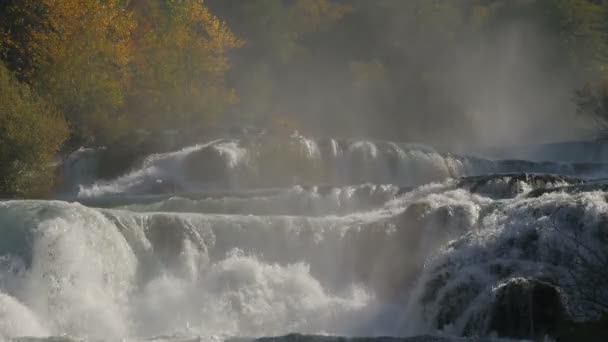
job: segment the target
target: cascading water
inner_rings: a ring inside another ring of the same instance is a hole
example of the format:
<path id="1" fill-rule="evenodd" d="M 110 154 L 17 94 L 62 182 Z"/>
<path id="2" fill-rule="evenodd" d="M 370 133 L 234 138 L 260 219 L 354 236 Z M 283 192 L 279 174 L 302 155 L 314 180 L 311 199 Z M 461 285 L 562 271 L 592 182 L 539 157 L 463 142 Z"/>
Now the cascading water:
<path id="1" fill-rule="evenodd" d="M 327 139 L 312 140 L 298 135 L 278 140 L 274 138 L 254 138 L 238 140 L 218 140 L 185 148 L 178 151 L 148 156 L 140 165 L 135 165 L 125 175 L 112 180 L 99 181 L 92 184 L 74 184 L 71 188 L 79 188 L 77 195 L 81 198 L 94 198 L 111 195 L 189 192 L 229 189 L 283 187 L 306 184 L 340 186 L 368 183 L 381 184 L 394 184 L 400 186 L 414 186 L 449 178 L 510 172 L 529 172 L 592 177 L 599 177 L 606 174 L 608 164 L 592 163 L 533 162 L 521 160 L 492 160 L 438 151 L 426 146 L 380 141 L 354 141 Z M 78 173 L 80 163 L 72 161 L 66 165 L 75 165 L 74 169 L 67 167 L 66 174 Z M 83 177 L 76 177 L 75 182 Z"/>
<path id="2" fill-rule="evenodd" d="M 608 292 L 586 280 L 589 275 L 608 276 L 603 272 L 608 264 L 608 207 L 604 182 L 592 179 L 604 176 L 604 165 L 483 159 L 437 151 L 427 147 L 388 142 L 321 140 L 292 136 L 282 142 L 257 140 L 219 140 L 149 157 L 117 179 L 83 183 L 73 196 L 62 195 L 63 201 L 0 201 L 0 338 L 63 336 L 84 339 L 219 340 L 283 335 L 291 333 L 350 336 L 410 336 L 431 334 L 445 337 L 476 336 L 533 337 L 555 334 L 555 324 L 567 320 L 594 319 L 608 302 Z M 538 310 L 537 300 L 551 308 L 552 315 Z M 530 298 L 524 304 L 512 306 L 516 296 Z M 439 341 L 443 338 L 427 336 L 419 341 Z"/>

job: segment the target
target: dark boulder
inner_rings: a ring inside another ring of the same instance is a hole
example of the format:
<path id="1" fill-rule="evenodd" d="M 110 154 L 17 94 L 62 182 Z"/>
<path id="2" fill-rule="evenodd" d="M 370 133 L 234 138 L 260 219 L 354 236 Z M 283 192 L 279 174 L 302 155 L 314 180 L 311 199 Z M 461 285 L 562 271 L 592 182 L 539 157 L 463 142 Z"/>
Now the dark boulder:
<path id="1" fill-rule="evenodd" d="M 558 288 L 548 283 L 533 279 L 515 278 L 497 289 L 489 323 L 489 331 L 495 331 L 500 337 L 521 338 L 541 338 L 545 336 L 555 336 L 561 325 L 570 320 L 561 294 Z"/>
<path id="2" fill-rule="evenodd" d="M 217 149 L 212 146 L 208 146 L 203 148 L 188 155 L 184 163 L 185 171 L 187 178 L 193 181 L 225 186 L 229 185 L 229 180 L 230 168 L 227 158 L 223 155 Z"/>
<path id="3" fill-rule="evenodd" d="M 122 175 L 139 166 L 146 157 L 154 153 L 164 152 L 164 149 L 155 141 L 151 139 L 145 139 L 125 138 L 110 145 L 100 151 L 97 172 L 97 177 L 101 179 L 113 179 Z"/>

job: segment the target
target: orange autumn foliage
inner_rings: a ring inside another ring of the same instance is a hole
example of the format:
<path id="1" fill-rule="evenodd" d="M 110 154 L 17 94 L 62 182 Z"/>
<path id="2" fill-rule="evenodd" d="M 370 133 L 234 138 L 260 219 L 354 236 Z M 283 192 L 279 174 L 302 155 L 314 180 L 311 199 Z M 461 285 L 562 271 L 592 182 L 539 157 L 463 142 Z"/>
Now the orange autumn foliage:
<path id="1" fill-rule="evenodd" d="M 194 0 L 177 1 L 173 0 L 157 1 L 133 1 L 130 5 L 138 19 L 139 26 L 133 42 L 137 46 L 134 59 L 133 91 L 129 95 L 126 110 L 138 120 L 145 121 L 149 129 L 155 131 L 167 128 L 178 129 L 184 132 L 197 133 L 209 126 L 228 106 L 236 101 L 236 94 L 225 85 L 225 73 L 229 67 L 226 53 L 233 49 L 240 47 L 242 43 L 220 19 L 212 14 L 202 1 Z"/>
<path id="2" fill-rule="evenodd" d="M 72 128 L 75 139 L 83 141 L 107 141 L 120 132 L 120 108 L 124 102 L 124 95 L 128 81 L 128 66 L 132 59 L 131 33 L 136 26 L 132 14 L 124 9 L 120 0 L 39 0 L 46 8 L 46 26 L 35 28 L 30 32 L 31 36 L 30 50 L 37 66 L 35 76 L 37 88 L 62 110 Z"/>

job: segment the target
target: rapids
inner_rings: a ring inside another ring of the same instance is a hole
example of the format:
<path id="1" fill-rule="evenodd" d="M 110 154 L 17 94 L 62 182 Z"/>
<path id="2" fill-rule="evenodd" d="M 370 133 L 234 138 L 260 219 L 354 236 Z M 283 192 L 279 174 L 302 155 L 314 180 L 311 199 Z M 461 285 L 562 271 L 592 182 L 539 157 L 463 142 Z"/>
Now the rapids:
<path id="1" fill-rule="evenodd" d="M 506 317 L 521 325 L 533 321 L 533 327 L 523 332 L 506 329 L 499 318 L 510 293 L 529 288 L 555 289 L 557 305 L 568 320 L 594 319 L 608 303 L 608 292 L 589 281 L 589 275 L 607 276 L 608 210 L 604 163 L 497 160 L 468 156 L 416 145 L 369 141 L 315 140 L 294 135 L 278 148 L 276 142 L 220 140 L 145 157 L 116 179 L 102 180 L 95 178 L 95 151 L 82 149 L 68 158 L 64 170 L 73 183 L 57 200 L 0 201 L 0 339 L 61 337 L 67 340 L 241 340 L 298 333 L 279 339 L 333 341 L 332 336 L 368 336 L 419 337 L 411 341 L 442 341 L 465 336 L 498 337 L 535 337 L 554 334 L 554 327 L 536 318 Z"/>

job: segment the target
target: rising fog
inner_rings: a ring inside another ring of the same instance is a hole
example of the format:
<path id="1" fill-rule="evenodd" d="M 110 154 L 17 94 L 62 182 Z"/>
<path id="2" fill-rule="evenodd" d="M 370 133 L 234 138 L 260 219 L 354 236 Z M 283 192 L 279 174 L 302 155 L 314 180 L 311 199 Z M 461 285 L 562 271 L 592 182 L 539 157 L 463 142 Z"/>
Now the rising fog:
<path id="1" fill-rule="evenodd" d="M 264 25 L 252 24 L 255 9 L 211 0 L 209 4 L 246 42 L 245 48 L 234 55 L 231 82 L 240 96 L 240 104 L 235 112 L 240 124 L 249 120 L 255 124 L 273 116 L 288 117 L 305 134 L 320 136 L 365 137 L 379 139 L 393 139 L 454 147 L 506 145 L 547 142 L 590 137 L 590 124 L 575 114 L 574 93 L 590 77 L 587 73 L 591 60 L 577 60 L 589 55 L 584 51 L 575 51 L 559 29 L 559 16 L 551 2 L 541 1 L 337 1 L 332 3 L 349 7 L 340 18 L 317 30 L 289 35 L 290 25 L 267 10 Z M 283 30 L 269 38 L 264 36 L 264 30 Z M 277 8 L 272 1 L 266 1 L 266 9 Z M 282 1 L 283 8 L 296 5 L 291 1 Z"/>

